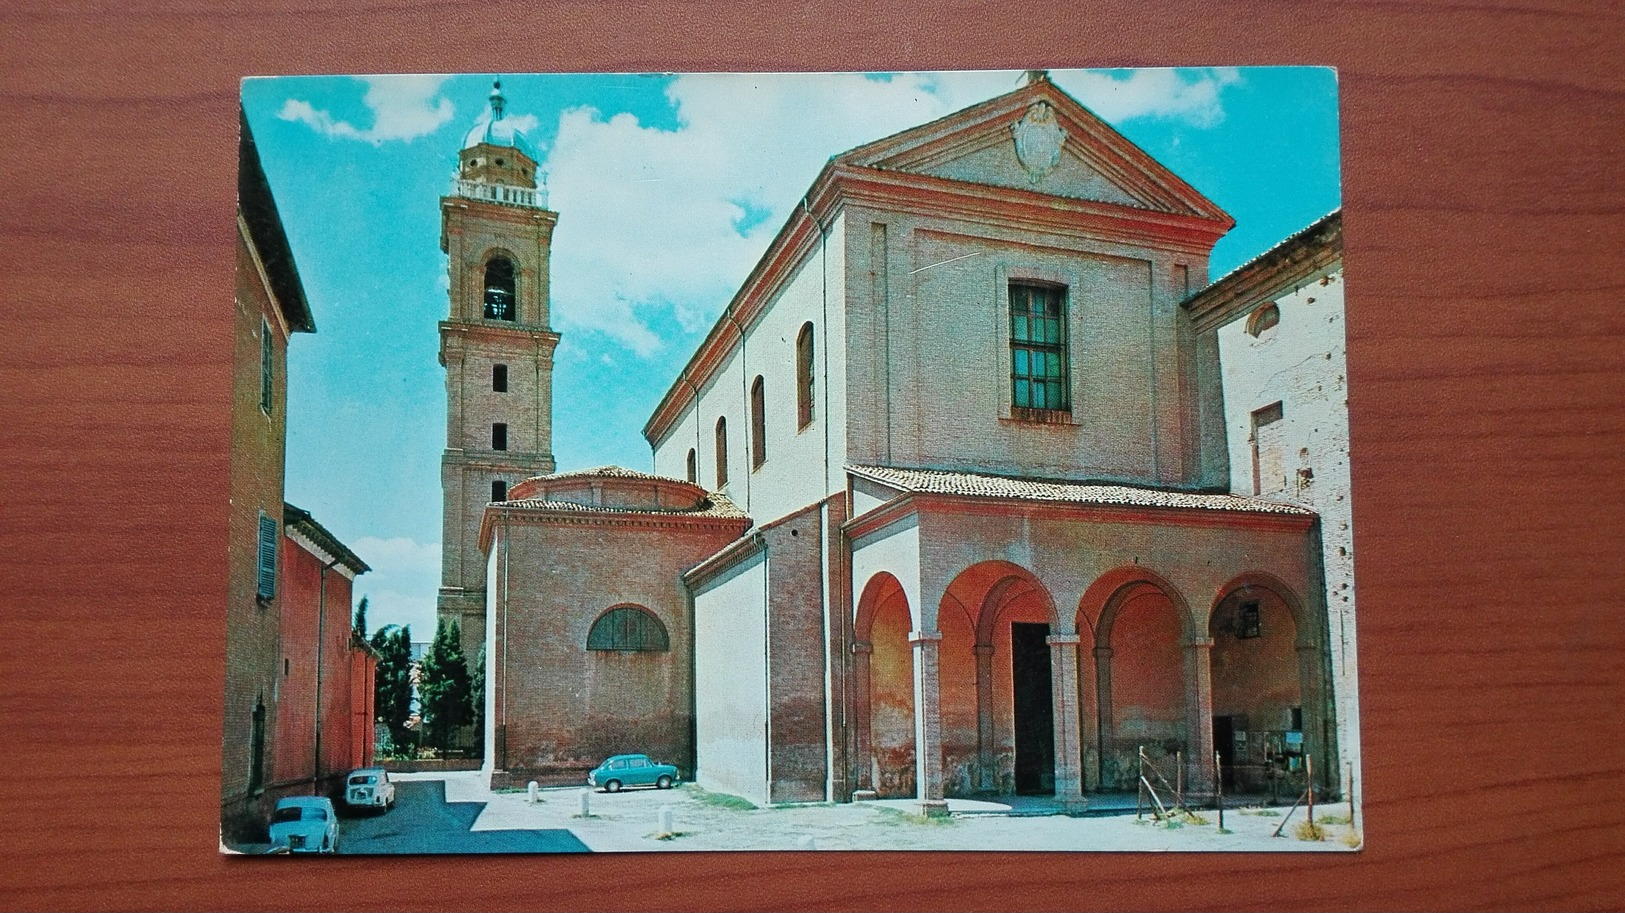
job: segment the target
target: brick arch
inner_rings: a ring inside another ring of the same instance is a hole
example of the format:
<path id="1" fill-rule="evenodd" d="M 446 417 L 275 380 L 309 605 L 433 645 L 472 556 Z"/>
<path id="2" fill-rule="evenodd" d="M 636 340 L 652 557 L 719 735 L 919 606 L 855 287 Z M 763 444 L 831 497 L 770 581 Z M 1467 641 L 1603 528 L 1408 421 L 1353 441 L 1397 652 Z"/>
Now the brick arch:
<path id="1" fill-rule="evenodd" d="M 1198 626 L 1188 603 L 1178 589 L 1164 577 L 1143 566 L 1131 565 L 1107 571 L 1094 581 L 1083 595 L 1078 608 L 1079 630 L 1093 631 L 1095 647 L 1109 647 L 1112 629 L 1123 606 L 1146 588 L 1154 588 L 1168 598 L 1178 612 L 1182 631 L 1188 642 L 1205 638 L 1205 624 Z"/>
<path id="2" fill-rule="evenodd" d="M 1318 626 L 1312 623 L 1306 606 L 1294 590 L 1278 577 L 1261 571 L 1250 571 L 1236 576 L 1219 587 L 1214 598 L 1208 605 L 1202 621 L 1202 630 L 1207 631 L 1218 608 L 1229 599 L 1252 590 L 1261 590 L 1276 596 L 1287 608 L 1295 625 L 1296 646 L 1300 648 L 1318 647 L 1320 640 Z"/>
<path id="3" fill-rule="evenodd" d="M 912 620 L 914 615 L 907 603 L 907 595 L 898 579 L 889 572 L 881 571 L 873 575 L 865 584 L 857 606 L 854 621 L 853 636 L 856 641 L 865 642 L 870 640 L 875 618 L 881 607 L 888 604 L 894 599 L 901 599 Z"/>
<path id="4" fill-rule="evenodd" d="M 885 797 L 909 797 L 916 793 L 915 713 L 913 687 L 914 659 L 908 633 L 916 621 L 905 590 L 896 576 L 884 571 L 875 573 L 864 585 L 855 614 L 852 645 L 852 673 L 854 737 L 853 779 L 858 791 Z"/>
<path id="5" fill-rule="evenodd" d="M 996 559 L 976 563 L 959 572 L 949 584 L 943 595 L 943 604 L 952 603 L 962 609 L 972 621 L 979 643 L 985 643 L 1000 614 L 1016 599 L 1030 595 L 1037 597 L 1052 628 L 1060 628 L 1060 617 L 1049 591 L 1032 572 L 1012 562 Z"/>

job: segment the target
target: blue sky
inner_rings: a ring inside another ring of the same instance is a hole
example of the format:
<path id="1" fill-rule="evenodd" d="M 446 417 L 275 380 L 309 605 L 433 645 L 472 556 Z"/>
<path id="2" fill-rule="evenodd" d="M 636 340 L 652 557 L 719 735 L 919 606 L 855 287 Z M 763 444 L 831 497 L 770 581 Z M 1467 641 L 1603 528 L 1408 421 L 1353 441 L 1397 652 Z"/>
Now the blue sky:
<path id="1" fill-rule="evenodd" d="M 560 471 L 610 464 L 649 470 L 652 457 L 639 431 L 658 400 L 829 156 L 1018 87 L 1020 71 L 894 74 L 502 75 L 509 113 L 528 123 L 558 219 L 552 259 L 553 326 L 563 337 L 556 354 L 553 448 Z M 243 82 L 243 101 L 317 321 L 318 333 L 296 338 L 290 349 L 287 499 L 312 513 L 375 568 L 357 581 L 356 593 L 371 595 L 370 622 L 410 624 L 418 641 L 432 636 L 441 529 L 440 455 L 444 445 L 444 374 L 437 361 L 437 322 L 447 311 L 445 256 L 439 252 L 439 197 L 448 187 L 465 133 L 487 114 L 492 75 L 262 78 Z M 1312 68 L 1052 71 L 1054 81 L 1234 216 L 1238 226 L 1217 245 L 1210 265 L 1214 279 L 1340 205 L 1336 77 L 1332 70 Z"/>

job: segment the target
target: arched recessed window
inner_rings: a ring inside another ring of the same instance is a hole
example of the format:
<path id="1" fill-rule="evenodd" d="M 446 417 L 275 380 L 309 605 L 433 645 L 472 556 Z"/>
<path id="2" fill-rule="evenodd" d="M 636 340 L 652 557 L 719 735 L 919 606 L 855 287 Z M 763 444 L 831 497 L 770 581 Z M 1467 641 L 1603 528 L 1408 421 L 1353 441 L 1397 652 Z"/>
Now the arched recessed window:
<path id="1" fill-rule="evenodd" d="M 690 448 L 687 453 L 686 466 L 686 477 L 688 482 L 693 483 L 697 483 L 698 479 L 697 456 L 697 450 L 694 448 Z"/>
<path id="2" fill-rule="evenodd" d="M 1266 331 L 1276 326 L 1280 321 L 1279 310 L 1276 304 L 1272 302 L 1264 305 L 1254 310 L 1248 319 L 1246 326 L 1246 332 L 1253 337 L 1259 337 Z"/>
<path id="3" fill-rule="evenodd" d="M 727 430 L 725 417 L 719 417 L 715 427 L 716 488 L 720 490 L 726 487 L 728 478 Z"/>
<path id="4" fill-rule="evenodd" d="M 751 456 L 753 469 L 758 468 L 765 462 L 766 456 L 765 427 L 765 402 L 764 379 L 760 375 L 755 378 L 750 388 Z"/>
<path id="5" fill-rule="evenodd" d="M 814 413 L 813 409 L 814 399 L 813 365 L 814 361 L 814 326 L 809 322 L 802 327 L 796 342 L 796 378 L 798 421 L 798 428 L 804 428 L 812 422 Z"/>
<path id="6" fill-rule="evenodd" d="M 652 613 L 638 606 L 626 605 L 610 609 L 593 624 L 587 637 L 587 649 L 598 651 L 650 652 L 665 652 L 670 650 L 668 633 L 664 625 Z"/>
<path id="7" fill-rule="evenodd" d="M 484 277 L 484 318 L 511 321 L 516 320 L 516 282 L 514 264 L 504 256 L 497 255 L 485 264 Z"/>

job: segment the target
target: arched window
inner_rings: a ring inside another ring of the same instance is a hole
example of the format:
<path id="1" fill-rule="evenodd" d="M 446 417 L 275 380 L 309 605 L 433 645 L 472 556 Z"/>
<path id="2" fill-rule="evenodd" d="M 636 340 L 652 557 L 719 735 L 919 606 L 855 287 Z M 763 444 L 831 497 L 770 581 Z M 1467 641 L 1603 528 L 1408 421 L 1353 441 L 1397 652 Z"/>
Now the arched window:
<path id="1" fill-rule="evenodd" d="M 1254 310 L 1247 320 L 1246 332 L 1256 338 L 1279 323 L 1279 309 L 1275 303 L 1270 302 Z"/>
<path id="2" fill-rule="evenodd" d="M 697 483 L 698 479 L 697 458 L 697 450 L 694 448 L 690 448 L 687 453 L 686 466 L 686 477 L 688 482 L 693 483 Z"/>
<path id="3" fill-rule="evenodd" d="M 587 637 L 587 649 L 596 651 L 653 652 L 669 652 L 669 638 L 666 628 L 652 613 L 638 606 L 626 605 L 610 609 L 593 624 Z"/>
<path id="4" fill-rule="evenodd" d="M 716 485 L 717 490 L 725 488 L 728 482 L 727 430 L 725 417 L 718 417 L 715 429 Z"/>
<path id="5" fill-rule="evenodd" d="M 765 429 L 765 403 L 764 380 L 759 374 L 752 383 L 750 393 L 751 450 L 752 468 L 758 468 L 765 462 L 766 456 Z"/>
<path id="6" fill-rule="evenodd" d="M 484 318 L 511 321 L 516 320 L 516 287 L 515 270 L 512 261 L 498 254 L 485 264 L 484 277 Z"/>
<path id="7" fill-rule="evenodd" d="M 796 342 L 796 352 L 798 429 L 807 427 L 813 421 L 814 387 L 813 375 L 814 351 L 814 326 L 809 322 L 802 327 Z"/>

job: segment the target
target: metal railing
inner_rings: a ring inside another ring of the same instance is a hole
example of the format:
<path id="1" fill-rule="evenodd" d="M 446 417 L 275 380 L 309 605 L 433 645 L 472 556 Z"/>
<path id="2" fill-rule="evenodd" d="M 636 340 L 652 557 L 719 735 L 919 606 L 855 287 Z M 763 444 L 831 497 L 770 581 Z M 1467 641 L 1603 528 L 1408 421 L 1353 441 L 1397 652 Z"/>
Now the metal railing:
<path id="1" fill-rule="evenodd" d="M 547 194 L 545 188 L 533 189 L 454 178 L 452 188 L 453 195 L 465 198 L 519 207 L 543 209 L 547 208 Z"/>

